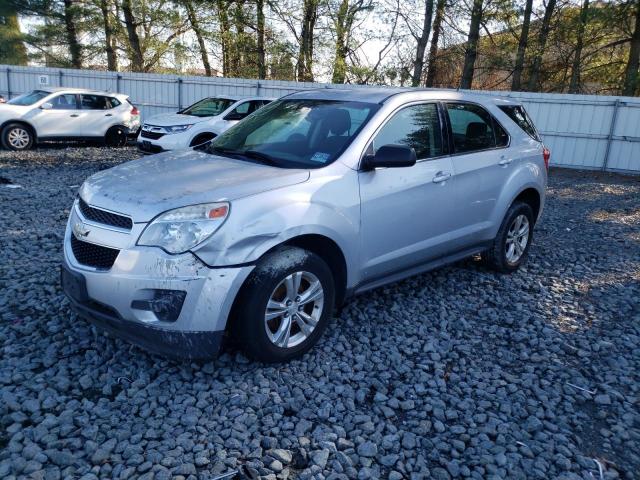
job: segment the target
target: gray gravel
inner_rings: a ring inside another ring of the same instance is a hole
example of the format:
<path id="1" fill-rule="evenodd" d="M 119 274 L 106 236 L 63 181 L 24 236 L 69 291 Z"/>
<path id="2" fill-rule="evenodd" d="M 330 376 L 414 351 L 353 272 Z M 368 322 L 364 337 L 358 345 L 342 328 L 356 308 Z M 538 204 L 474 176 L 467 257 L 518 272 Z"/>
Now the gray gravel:
<path id="1" fill-rule="evenodd" d="M 0 267 L 0 478 L 157 478 L 209 478 L 244 463 L 267 478 L 606 479 L 640 477 L 640 178 L 552 170 L 545 221 L 538 226 L 528 266 L 510 277 L 487 272 L 475 259 L 376 290 L 349 303 L 333 322 L 318 346 L 301 360 L 273 367 L 249 362 L 236 351 L 227 351 L 215 363 L 178 365 L 146 353 L 123 342 L 100 335 L 70 312 L 57 283 L 64 225 L 78 185 L 92 172 L 138 156 L 134 149 L 50 148 L 24 154 L 0 152 L 0 176 L 22 188 L 10 188 L 0 183 L 0 244 L 3 258 Z"/>

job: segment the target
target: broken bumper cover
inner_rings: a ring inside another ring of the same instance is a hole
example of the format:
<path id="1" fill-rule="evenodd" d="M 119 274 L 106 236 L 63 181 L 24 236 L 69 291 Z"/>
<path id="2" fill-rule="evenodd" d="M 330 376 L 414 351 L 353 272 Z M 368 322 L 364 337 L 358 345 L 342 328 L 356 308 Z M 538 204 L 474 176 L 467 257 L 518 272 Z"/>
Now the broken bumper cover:
<path id="1" fill-rule="evenodd" d="M 209 268 L 191 254 L 169 255 L 158 248 L 137 246 L 120 250 L 112 267 L 108 271 L 94 269 L 78 263 L 70 246 L 70 233 L 69 228 L 65 236 L 64 257 L 61 274 L 62 286 L 73 307 L 79 315 L 90 320 L 100 328 L 153 352 L 175 358 L 203 359 L 215 357 L 218 353 L 230 311 L 237 294 L 253 267 Z M 176 292 L 180 295 L 168 295 L 180 304 L 168 305 L 173 308 L 169 317 L 149 306 L 160 297 L 163 303 L 162 307 L 166 307 L 167 292 Z"/>

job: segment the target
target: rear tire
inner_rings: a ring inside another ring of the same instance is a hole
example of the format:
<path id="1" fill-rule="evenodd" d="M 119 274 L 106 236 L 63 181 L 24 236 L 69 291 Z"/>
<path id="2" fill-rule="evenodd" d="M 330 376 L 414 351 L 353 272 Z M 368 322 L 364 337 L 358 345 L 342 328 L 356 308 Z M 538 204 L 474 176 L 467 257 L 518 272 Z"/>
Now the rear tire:
<path id="1" fill-rule="evenodd" d="M 110 128 L 107 132 L 105 136 L 105 144 L 110 147 L 124 147 L 127 143 L 127 135 L 124 127 L 115 126 Z"/>
<path id="2" fill-rule="evenodd" d="M 7 150 L 19 151 L 28 150 L 32 148 L 35 142 L 35 137 L 31 129 L 23 124 L 17 123 L 11 123 L 4 128 L 1 134 L 2 140 L 2 144 Z"/>
<path id="3" fill-rule="evenodd" d="M 523 202 L 515 202 L 509 207 L 491 248 L 482 254 L 483 261 L 492 269 L 501 273 L 511 273 L 515 271 L 526 261 L 533 236 L 534 218 L 531 206 Z"/>
<path id="4" fill-rule="evenodd" d="M 231 327 L 231 331 L 234 339 L 248 356 L 254 359 L 270 363 L 287 361 L 302 356 L 316 343 L 329 323 L 335 304 L 335 287 L 331 270 L 321 258 L 313 253 L 296 247 L 284 247 L 265 256 L 258 264 L 247 280 L 236 302 L 236 317 Z"/>

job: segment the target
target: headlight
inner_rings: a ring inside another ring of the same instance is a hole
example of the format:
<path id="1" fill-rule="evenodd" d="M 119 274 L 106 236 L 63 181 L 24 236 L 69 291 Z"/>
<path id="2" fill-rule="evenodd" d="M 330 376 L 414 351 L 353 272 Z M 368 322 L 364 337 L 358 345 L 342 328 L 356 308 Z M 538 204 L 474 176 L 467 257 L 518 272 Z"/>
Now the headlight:
<path id="1" fill-rule="evenodd" d="M 210 237 L 225 221 L 229 212 L 229 203 L 223 202 L 189 206 L 168 211 L 158 216 L 145 228 L 138 241 L 138 245 L 162 247 L 165 251 L 174 254 L 183 253 L 194 248 Z"/>
<path id="2" fill-rule="evenodd" d="M 194 126 L 191 124 L 188 125 L 183 125 L 171 126 L 165 127 L 166 131 L 169 133 L 179 133 L 183 132 Z"/>

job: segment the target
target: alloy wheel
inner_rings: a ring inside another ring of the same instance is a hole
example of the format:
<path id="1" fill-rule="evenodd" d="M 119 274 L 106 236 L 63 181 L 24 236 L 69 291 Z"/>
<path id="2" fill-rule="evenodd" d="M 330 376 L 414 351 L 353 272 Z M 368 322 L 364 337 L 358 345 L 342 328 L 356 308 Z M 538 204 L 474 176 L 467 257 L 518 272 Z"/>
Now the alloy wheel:
<path id="1" fill-rule="evenodd" d="M 529 236 L 530 226 L 529 221 L 526 215 L 520 213 L 513 221 L 507 233 L 506 246 L 506 258 L 509 263 L 514 264 L 518 262 L 524 253 L 529 241 Z"/>
<path id="2" fill-rule="evenodd" d="M 288 274 L 276 287 L 269 298 L 265 312 L 264 322 L 267 335 L 270 341 L 279 348 L 292 348 L 303 342 L 312 334 L 321 318 L 324 302 L 324 290 L 320 281 L 314 274 L 306 271 L 301 271 Z"/>
<path id="3" fill-rule="evenodd" d="M 12 147 L 16 149 L 23 149 L 27 147 L 30 141 L 30 135 L 25 129 L 18 127 L 12 129 L 8 132 L 7 139 L 7 143 Z"/>

